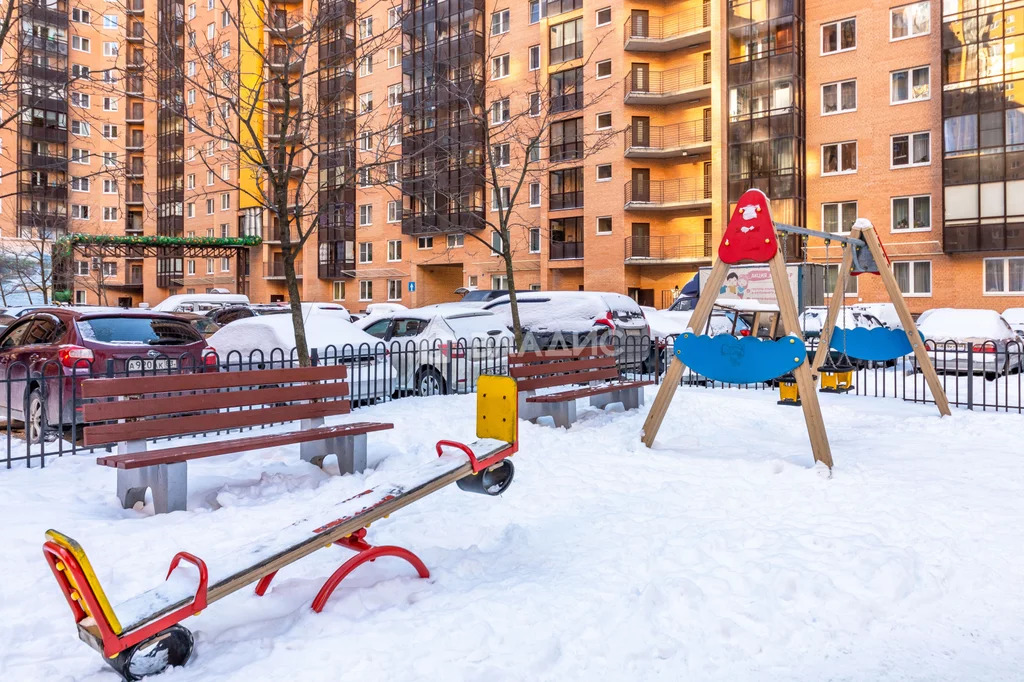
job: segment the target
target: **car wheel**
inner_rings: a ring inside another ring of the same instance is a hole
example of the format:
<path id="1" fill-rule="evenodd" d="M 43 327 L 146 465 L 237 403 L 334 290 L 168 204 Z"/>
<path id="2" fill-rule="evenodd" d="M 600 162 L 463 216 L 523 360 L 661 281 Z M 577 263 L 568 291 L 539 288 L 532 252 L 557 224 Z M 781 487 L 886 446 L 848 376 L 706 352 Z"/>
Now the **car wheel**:
<path id="1" fill-rule="evenodd" d="M 416 386 L 416 394 L 420 396 L 438 395 L 445 393 L 445 382 L 438 371 L 433 368 L 425 368 L 417 372 L 415 384 Z"/>
<path id="2" fill-rule="evenodd" d="M 998 378 L 998 373 L 994 372 L 985 372 L 984 375 L 985 380 L 990 381 L 994 381 Z"/>
<path id="3" fill-rule="evenodd" d="M 56 433 L 49 427 L 46 415 L 45 402 L 40 389 L 36 388 L 31 391 L 27 401 L 25 412 L 26 417 L 25 424 L 26 439 L 29 444 L 44 442 L 53 442 L 56 438 Z"/>

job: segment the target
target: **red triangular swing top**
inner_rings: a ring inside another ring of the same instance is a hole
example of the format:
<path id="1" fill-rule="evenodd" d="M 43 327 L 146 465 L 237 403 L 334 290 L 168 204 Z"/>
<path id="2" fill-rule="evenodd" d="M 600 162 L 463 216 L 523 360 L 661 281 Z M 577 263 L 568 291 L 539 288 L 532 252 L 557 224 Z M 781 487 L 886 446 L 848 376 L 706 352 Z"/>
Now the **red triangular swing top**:
<path id="1" fill-rule="evenodd" d="M 766 195 L 761 190 L 751 189 L 743 194 L 738 201 L 724 233 L 719 249 L 719 259 L 725 263 L 733 265 L 745 262 L 766 263 L 777 253 L 778 245 Z"/>

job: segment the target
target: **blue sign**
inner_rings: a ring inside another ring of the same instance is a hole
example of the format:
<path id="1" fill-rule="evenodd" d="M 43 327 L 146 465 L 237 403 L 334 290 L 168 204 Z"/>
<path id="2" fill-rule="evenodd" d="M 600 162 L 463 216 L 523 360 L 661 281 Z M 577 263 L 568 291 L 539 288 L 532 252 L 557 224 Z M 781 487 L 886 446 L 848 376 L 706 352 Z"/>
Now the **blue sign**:
<path id="1" fill-rule="evenodd" d="M 416 290 L 416 285 L 415 281 L 410 280 L 408 283 L 408 291 L 411 292 L 415 292 Z"/>

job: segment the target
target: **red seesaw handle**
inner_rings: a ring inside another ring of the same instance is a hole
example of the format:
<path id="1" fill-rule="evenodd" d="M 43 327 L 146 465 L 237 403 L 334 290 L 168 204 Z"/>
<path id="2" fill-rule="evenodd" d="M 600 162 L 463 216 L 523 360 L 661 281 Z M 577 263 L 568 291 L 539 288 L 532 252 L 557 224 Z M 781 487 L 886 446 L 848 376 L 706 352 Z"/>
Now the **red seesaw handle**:
<path id="1" fill-rule="evenodd" d="M 436 451 L 439 457 L 441 456 L 443 447 L 450 447 L 458 449 L 464 452 L 469 458 L 474 473 L 479 473 L 479 463 L 473 451 L 466 445 L 460 442 L 448 440 L 439 440 L 436 445 Z"/>
<path id="2" fill-rule="evenodd" d="M 173 572 L 178 566 L 181 560 L 183 560 L 196 566 L 199 572 L 199 582 L 196 593 L 193 600 L 193 605 L 197 613 L 205 609 L 207 605 L 208 579 L 208 570 L 204 561 L 192 554 L 187 552 L 179 552 L 173 557 L 165 580 L 168 579 Z"/>

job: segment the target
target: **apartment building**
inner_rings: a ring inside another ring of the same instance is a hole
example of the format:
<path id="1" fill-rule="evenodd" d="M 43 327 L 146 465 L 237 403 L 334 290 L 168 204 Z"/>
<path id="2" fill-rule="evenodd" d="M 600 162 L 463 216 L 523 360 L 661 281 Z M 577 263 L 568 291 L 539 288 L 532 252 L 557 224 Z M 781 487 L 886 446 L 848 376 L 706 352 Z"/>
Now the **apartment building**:
<path id="1" fill-rule="evenodd" d="M 948 305 L 996 308 L 1024 305 L 1024 239 L 1021 235 L 1019 72 L 1024 9 L 1009 1 L 984 6 L 934 0 L 892 6 L 871 1 L 839 5 L 821 0 L 408 0 L 393 5 L 377 0 L 273 0 L 269 3 L 163 0 L 21 2 L 18 38 L 4 47 L 4 67 L 20 69 L 22 119 L 1 131 L 0 229 L 7 238 L 52 237 L 63 231 L 212 238 L 258 235 L 264 242 L 240 259 L 187 258 L 182 249 L 163 248 L 158 258 L 76 263 L 75 298 L 81 302 L 153 303 L 174 292 L 243 288 L 256 302 L 286 299 L 280 220 L 266 210 L 267 181 L 239 154 L 244 145 L 290 150 L 301 143 L 311 171 L 288 186 L 309 198 L 297 220 L 314 230 L 296 263 L 303 298 L 340 301 L 355 311 L 382 300 L 418 306 L 456 298 L 459 287 L 505 288 L 506 266 L 490 247 L 501 204 L 514 203 L 510 234 L 517 288 L 614 290 L 659 307 L 702 266 L 709 265 L 732 204 L 750 186 L 769 193 L 777 220 L 841 235 L 860 216 L 875 223 L 912 310 Z M 318 120 L 304 141 L 283 123 L 299 101 L 286 90 L 300 80 Z M 792 239 L 785 246 L 789 259 L 838 264 L 841 245 Z M 522 116 L 544 122 L 536 149 L 501 131 Z M 225 88 L 260 111 L 251 129 L 220 106 Z M 885 300 L 878 278 L 859 277 L 850 284 L 847 302 Z M 294 56 L 316 24 L 316 47 Z"/>

